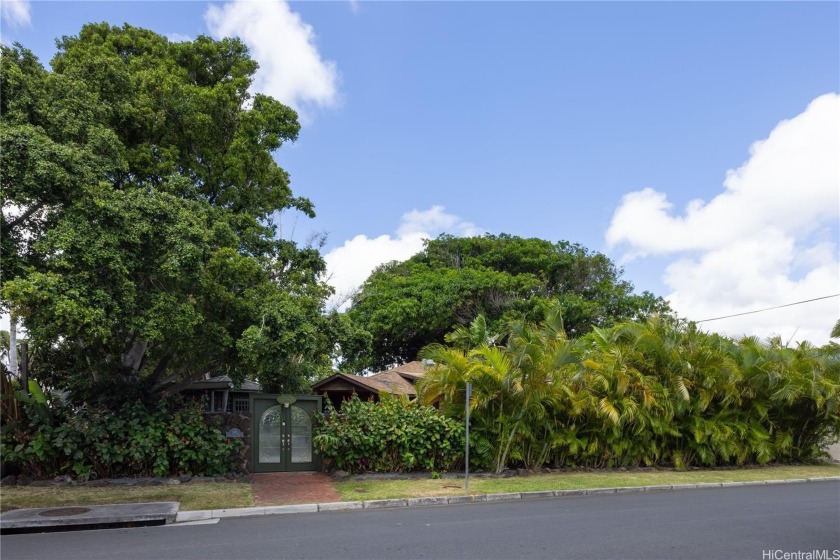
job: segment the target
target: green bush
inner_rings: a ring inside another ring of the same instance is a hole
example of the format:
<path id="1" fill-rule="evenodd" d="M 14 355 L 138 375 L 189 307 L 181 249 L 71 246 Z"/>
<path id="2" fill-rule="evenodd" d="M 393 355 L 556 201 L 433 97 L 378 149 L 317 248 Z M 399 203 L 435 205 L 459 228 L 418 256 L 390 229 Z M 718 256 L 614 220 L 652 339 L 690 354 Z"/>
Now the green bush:
<path id="1" fill-rule="evenodd" d="M 242 442 L 227 440 L 219 430 L 205 424 L 203 411 L 198 404 L 162 401 L 149 409 L 138 402 L 127 404 L 115 411 L 104 408 L 83 408 L 76 410 L 52 405 L 49 415 L 39 414 L 33 403 L 24 406 L 26 421 L 15 426 L 4 426 L 0 448 L 4 461 L 15 464 L 26 474 L 41 478 L 63 475 L 80 477 L 162 476 L 176 474 L 215 475 L 230 472 L 234 467 L 237 448 Z"/>
<path id="2" fill-rule="evenodd" d="M 551 308 L 541 324 L 513 323 L 489 338 L 481 321 L 449 337 L 455 343 L 476 332 L 469 351 L 457 345 L 428 347 L 421 356 L 437 363 L 417 382 L 421 402 L 436 403 L 447 416 L 463 421 L 466 384 L 471 383 L 471 466 L 501 471 L 511 467 L 613 467 L 666 466 L 680 468 L 752 464 L 807 462 L 825 457 L 824 447 L 840 438 L 840 345 L 787 344 L 777 337 L 764 341 L 752 338 L 734 339 L 701 331 L 696 325 L 667 317 L 651 317 L 643 322 L 626 322 L 570 340 L 565 334 L 559 308 Z"/>
<path id="3" fill-rule="evenodd" d="M 318 416 L 316 424 L 315 446 L 327 457 L 333 458 L 337 467 L 350 472 L 399 472 L 416 470 L 443 471 L 452 469 L 462 459 L 464 446 L 464 427 L 445 416 L 432 407 L 384 394 L 379 402 L 363 402 L 354 394 L 352 399 L 344 402 L 339 414 L 328 403 L 328 414 Z"/>

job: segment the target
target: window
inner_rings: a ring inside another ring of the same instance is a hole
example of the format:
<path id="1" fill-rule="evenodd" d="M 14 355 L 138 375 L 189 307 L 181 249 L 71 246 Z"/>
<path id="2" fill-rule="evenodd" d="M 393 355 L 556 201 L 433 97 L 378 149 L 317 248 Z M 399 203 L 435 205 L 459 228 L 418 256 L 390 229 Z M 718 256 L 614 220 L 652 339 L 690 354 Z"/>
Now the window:
<path id="1" fill-rule="evenodd" d="M 211 405 L 212 403 L 212 412 L 223 412 L 224 396 L 225 391 L 219 391 L 217 390 L 212 392 Z"/>
<path id="2" fill-rule="evenodd" d="M 232 395 L 232 411 L 238 413 L 245 412 L 249 412 L 249 399 L 247 394 L 237 394 Z"/>

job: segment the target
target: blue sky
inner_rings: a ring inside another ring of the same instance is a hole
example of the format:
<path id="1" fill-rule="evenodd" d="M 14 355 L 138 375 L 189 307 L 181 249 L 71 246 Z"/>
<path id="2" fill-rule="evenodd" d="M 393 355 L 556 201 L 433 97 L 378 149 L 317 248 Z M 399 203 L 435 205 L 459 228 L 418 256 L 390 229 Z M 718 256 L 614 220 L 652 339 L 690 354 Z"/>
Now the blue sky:
<path id="1" fill-rule="evenodd" d="M 425 237 L 445 231 L 458 235 L 486 232 L 571 240 L 607 254 L 625 267 L 625 276 L 638 287 L 669 297 L 681 314 L 697 320 L 840 293 L 838 250 L 840 119 L 840 3 L 622 2 L 279 2 L 10 2 L 3 0 L 3 42 L 19 41 L 48 63 L 58 36 L 75 34 L 86 21 L 145 26 L 178 41 L 200 35 L 238 35 L 249 44 L 262 69 L 255 86 L 300 110 L 304 125 L 298 142 L 277 152 L 278 161 L 291 173 L 294 192 L 314 200 L 317 219 L 283 215 L 283 234 L 302 242 L 315 230 L 329 233 L 325 253 L 339 294 L 348 294 L 376 263 L 412 255 Z M 773 334 L 822 342 L 840 313 L 837 298 L 705 325 L 732 334 Z"/>

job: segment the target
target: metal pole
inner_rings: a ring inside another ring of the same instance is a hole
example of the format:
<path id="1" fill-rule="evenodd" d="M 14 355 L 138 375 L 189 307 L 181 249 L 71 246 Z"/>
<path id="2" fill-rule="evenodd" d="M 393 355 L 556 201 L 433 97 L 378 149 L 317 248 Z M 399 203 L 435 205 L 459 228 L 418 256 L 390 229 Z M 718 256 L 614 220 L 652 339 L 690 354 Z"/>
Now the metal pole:
<path id="1" fill-rule="evenodd" d="M 469 438 L 470 416 L 471 383 L 466 383 L 466 397 L 465 401 L 466 419 L 466 432 L 465 455 L 465 492 L 469 494 Z"/>

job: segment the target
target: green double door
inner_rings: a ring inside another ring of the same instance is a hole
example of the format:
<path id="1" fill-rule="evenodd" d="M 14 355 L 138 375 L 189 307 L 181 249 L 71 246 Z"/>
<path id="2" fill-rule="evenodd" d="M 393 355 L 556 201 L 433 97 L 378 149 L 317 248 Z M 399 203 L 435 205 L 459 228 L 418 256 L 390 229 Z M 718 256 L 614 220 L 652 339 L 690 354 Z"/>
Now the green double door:
<path id="1" fill-rule="evenodd" d="M 265 396 L 254 396 L 251 409 L 253 413 L 252 438 L 253 452 L 253 472 L 304 471 L 320 470 L 321 462 L 313 447 L 312 417 L 319 409 L 320 397 L 301 396 L 297 397 L 287 395 L 277 396 L 267 395 Z"/>

